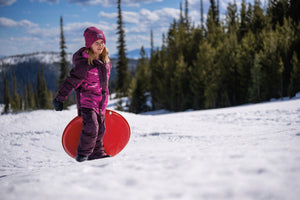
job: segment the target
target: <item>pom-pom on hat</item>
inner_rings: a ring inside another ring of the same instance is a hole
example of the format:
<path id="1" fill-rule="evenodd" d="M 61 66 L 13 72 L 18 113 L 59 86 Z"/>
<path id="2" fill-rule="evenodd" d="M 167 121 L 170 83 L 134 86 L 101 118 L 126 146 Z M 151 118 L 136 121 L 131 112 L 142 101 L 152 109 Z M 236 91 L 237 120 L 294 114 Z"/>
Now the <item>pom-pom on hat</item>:
<path id="1" fill-rule="evenodd" d="M 104 33 L 100 30 L 95 27 L 91 27 L 87 28 L 84 32 L 84 35 L 86 48 L 88 48 L 95 42 L 100 39 L 101 39 L 105 42 L 103 43 L 106 44 L 106 41 Z"/>

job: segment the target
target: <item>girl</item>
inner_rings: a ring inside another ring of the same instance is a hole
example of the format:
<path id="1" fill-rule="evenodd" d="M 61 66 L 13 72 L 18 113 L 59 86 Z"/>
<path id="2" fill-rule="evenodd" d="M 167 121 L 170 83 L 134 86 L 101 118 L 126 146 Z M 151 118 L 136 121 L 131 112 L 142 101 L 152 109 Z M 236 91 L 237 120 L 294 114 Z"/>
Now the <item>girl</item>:
<path id="1" fill-rule="evenodd" d="M 63 103 L 67 98 L 73 89 L 75 89 L 78 111 L 78 115 L 83 117 L 83 128 L 80 137 L 76 159 L 79 162 L 107 157 L 109 157 L 104 150 L 103 142 L 103 138 L 105 130 L 105 125 L 104 120 L 106 107 L 108 102 L 108 83 L 110 74 L 111 64 L 108 55 L 108 51 L 105 46 L 106 42 L 105 36 L 102 31 L 94 27 L 89 27 L 84 32 L 85 46 L 77 51 L 73 56 L 73 64 L 74 66 L 70 72 L 70 74 L 63 83 L 56 96 L 53 103 L 55 110 L 60 111 L 63 109 Z"/>

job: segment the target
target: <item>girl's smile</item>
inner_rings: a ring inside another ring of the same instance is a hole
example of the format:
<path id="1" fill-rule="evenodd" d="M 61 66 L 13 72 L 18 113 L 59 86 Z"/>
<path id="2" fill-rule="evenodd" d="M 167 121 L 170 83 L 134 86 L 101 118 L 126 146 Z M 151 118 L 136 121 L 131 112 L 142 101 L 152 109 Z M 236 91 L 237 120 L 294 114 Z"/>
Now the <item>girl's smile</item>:
<path id="1" fill-rule="evenodd" d="M 93 46 L 91 46 L 94 52 L 99 55 L 101 54 L 105 46 L 105 44 L 103 40 L 101 39 L 98 40 L 91 45 Z"/>

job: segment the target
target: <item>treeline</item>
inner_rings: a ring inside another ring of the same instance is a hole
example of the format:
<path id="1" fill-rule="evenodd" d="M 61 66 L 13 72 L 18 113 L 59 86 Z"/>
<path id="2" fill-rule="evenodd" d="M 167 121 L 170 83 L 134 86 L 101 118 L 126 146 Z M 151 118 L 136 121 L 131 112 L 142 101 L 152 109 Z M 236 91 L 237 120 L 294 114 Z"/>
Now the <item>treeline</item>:
<path id="1" fill-rule="evenodd" d="M 219 11 L 215 0 L 210 0 L 210 7 L 207 17 L 206 24 L 201 23 L 199 27 L 193 26 L 188 14 L 188 1 L 186 0 L 184 12 L 181 5 L 180 19 L 172 22 L 167 33 L 162 36 L 162 46 L 157 49 L 153 49 L 153 39 L 151 33 L 151 43 L 152 49 L 150 58 L 146 57 L 142 47 L 136 75 L 132 81 L 130 110 L 136 113 L 159 109 L 166 109 L 176 111 L 182 111 L 188 109 L 203 109 L 233 106 L 252 102 L 254 103 L 287 96 L 292 97 L 300 90 L 300 36 L 299 13 L 300 5 L 298 0 L 270 0 L 267 9 L 263 9 L 259 0 L 255 0 L 253 5 L 243 0 L 239 12 L 235 2 L 228 5 L 225 19 L 220 20 Z M 150 98 L 151 104 L 147 102 Z M 201 19 L 203 23 L 203 14 Z"/>
<path id="2" fill-rule="evenodd" d="M 48 89 L 45 78 L 44 73 L 43 67 L 37 72 L 37 84 L 35 87 L 31 82 L 23 84 L 23 90 L 22 94 L 18 90 L 18 88 L 22 88 L 22 86 L 18 86 L 17 83 L 16 77 L 14 74 L 13 81 L 13 88 L 10 92 L 8 81 L 6 77 L 4 77 L 4 108 L 3 113 L 13 112 L 17 112 L 29 110 L 42 109 L 51 109 L 52 107 L 51 103 L 50 103 L 53 96 L 52 92 Z"/>

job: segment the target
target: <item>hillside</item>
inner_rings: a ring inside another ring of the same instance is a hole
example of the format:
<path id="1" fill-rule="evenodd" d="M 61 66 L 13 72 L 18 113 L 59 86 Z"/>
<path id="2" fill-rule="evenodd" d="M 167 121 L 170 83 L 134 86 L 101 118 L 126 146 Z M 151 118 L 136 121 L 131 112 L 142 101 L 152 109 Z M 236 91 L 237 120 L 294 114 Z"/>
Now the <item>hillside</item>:
<path id="1" fill-rule="evenodd" d="M 114 157 L 102 160 L 89 161 L 82 163 L 78 163 L 66 154 L 61 145 L 61 137 L 65 126 L 76 114 L 76 109 L 73 105 L 70 110 L 59 112 L 42 110 L 17 114 L 0 115 L 0 150 L 1 154 L 0 175 L 1 199 L 19 200 L 52 199 L 69 200 L 90 199 L 88 200 L 104 199 L 117 200 L 126 198 L 132 200 L 176 199 L 185 200 L 206 200 L 210 199 L 225 200 L 233 199 L 240 200 L 280 200 L 284 199 L 293 200 L 298 200 L 300 195 L 300 99 L 281 101 L 221 109 L 175 113 L 165 113 L 160 115 L 120 113 L 129 121 L 132 133 L 130 141 L 123 151 Z M 114 109 L 114 101 L 110 101 L 109 108 Z"/>

